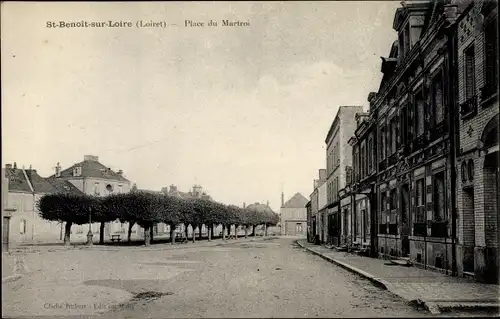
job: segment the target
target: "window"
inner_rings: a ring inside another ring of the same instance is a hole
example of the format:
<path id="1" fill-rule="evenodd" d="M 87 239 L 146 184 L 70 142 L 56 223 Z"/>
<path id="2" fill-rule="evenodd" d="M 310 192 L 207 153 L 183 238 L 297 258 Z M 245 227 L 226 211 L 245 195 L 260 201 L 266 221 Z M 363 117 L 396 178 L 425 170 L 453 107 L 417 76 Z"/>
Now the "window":
<path id="1" fill-rule="evenodd" d="M 368 173 L 370 173 L 372 172 L 373 164 L 373 141 L 371 137 L 370 137 L 368 141 L 368 147 L 367 151 L 368 155 Z"/>
<path id="2" fill-rule="evenodd" d="M 432 84 L 432 99 L 433 105 L 434 119 L 436 124 L 440 124 L 444 119 L 444 109 L 443 82 L 441 73 L 434 77 Z"/>
<path id="3" fill-rule="evenodd" d="M 298 233 L 302 233 L 303 229 L 302 223 L 297 223 L 296 226 L 296 232 Z"/>
<path id="4" fill-rule="evenodd" d="M 401 132 L 400 142 L 402 145 L 406 145 L 407 141 L 407 133 L 408 135 L 407 128 L 407 105 L 403 106 L 401 110 L 400 121 L 400 130 L 401 128 L 400 134 Z"/>
<path id="5" fill-rule="evenodd" d="M 384 160 L 385 158 L 385 127 L 381 127 L 380 132 L 380 161 Z"/>
<path id="6" fill-rule="evenodd" d="M 419 91 L 416 96 L 416 137 L 419 137 L 424 134 L 425 124 L 425 104 L 422 91 Z"/>
<path id="7" fill-rule="evenodd" d="M 464 72 L 465 76 L 465 99 L 468 100 L 474 96 L 476 88 L 475 87 L 475 56 L 474 45 L 470 45 L 464 52 L 464 62 L 465 68 Z"/>
<path id="8" fill-rule="evenodd" d="M 498 56 L 497 47 L 497 36 L 498 38 L 497 29 L 497 19 L 495 18 L 488 22 L 485 26 L 484 35 L 485 33 L 485 66 L 486 72 L 484 72 L 486 85 L 488 87 L 493 91 L 488 91 L 493 94 L 496 90 L 496 86 L 498 82 L 498 64 L 497 60 Z"/>
<path id="9" fill-rule="evenodd" d="M 365 176 L 365 158 L 366 156 L 365 151 L 365 147 L 363 144 L 361 147 L 361 178 L 364 178 Z"/>
<path id="10" fill-rule="evenodd" d="M 434 220 L 439 221 L 444 220 L 445 214 L 445 197 L 444 176 L 444 172 L 441 172 L 434 175 L 434 192 L 433 196 L 434 212 Z"/>
<path id="11" fill-rule="evenodd" d="M 123 193 L 123 185 L 118 185 L 118 193 Z"/>
<path id="12" fill-rule="evenodd" d="M 370 231 L 369 233 L 370 224 L 369 223 L 367 210 L 363 209 L 361 212 L 363 220 L 363 234 L 364 236 L 363 241 L 365 241 L 367 240 L 366 236 L 369 235 Z"/>
<path id="13" fill-rule="evenodd" d="M 397 191 L 396 189 L 392 189 L 390 192 L 391 201 L 390 208 L 391 210 L 395 210 L 397 206 Z"/>
<path id="14" fill-rule="evenodd" d="M 424 179 L 420 179 L 416 181 L 416 209 L 417 207 L 416 214 L 416 222 L 419 223 L 424 223 L 425 221 L 425 212 L 424 208 L 425 206 Z"/>
<path id="15" fill-rule="evenodd" d="M 413 140 L 415 132 L 414 119 L 414 114 L 413 105 L 408 105 L 406 109 L 407 113 L 407 140 L 407 144 L 412 138 Z"/>
<path id="16" fill-rule="evenodd" d="M 98 182 L 95 182 L 94 185 L 94 194 L 96 195 L 100 195 L 100 186 Z"/>
<path id="17" fill-rule="evenodd" d="M 395 116 L 391 121 L 391 154 L 393 154 L 396 152 L 397 146 L 397 124 L 397 120 Z"/>
<path id="18" fill-rule="evenodd" d="M 23 219 L 20 222 L 20 234 L 26 234 L 27 230 L 27 221 Z"/>

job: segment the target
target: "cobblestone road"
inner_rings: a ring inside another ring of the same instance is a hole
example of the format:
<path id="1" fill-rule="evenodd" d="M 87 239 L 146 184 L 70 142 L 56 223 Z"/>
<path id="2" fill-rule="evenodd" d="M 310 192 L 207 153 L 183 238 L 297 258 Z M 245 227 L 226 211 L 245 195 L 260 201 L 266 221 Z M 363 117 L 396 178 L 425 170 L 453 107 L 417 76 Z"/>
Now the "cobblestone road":
<path id="1" fill-rule="evenodd" d="M 2 285 L 3 298 L 2 311 L 7 316 L 96 316 L 114 318 L 154 317 L 158 318 L 227 317 L 377 317 L 428 316 L 427 312 L 416 309 L 390 293 L 375 287 L 372 283 L 305 251 L 294 244 L 294 239 L 281 238 L 255 242 L 234 242 L 228 245 L 216 247 L 195 247 L 178 249 L 91 251 L 75 250 L 40 254 L 36 253 L 25 256 L 32 272 L 16 283 Z"/>

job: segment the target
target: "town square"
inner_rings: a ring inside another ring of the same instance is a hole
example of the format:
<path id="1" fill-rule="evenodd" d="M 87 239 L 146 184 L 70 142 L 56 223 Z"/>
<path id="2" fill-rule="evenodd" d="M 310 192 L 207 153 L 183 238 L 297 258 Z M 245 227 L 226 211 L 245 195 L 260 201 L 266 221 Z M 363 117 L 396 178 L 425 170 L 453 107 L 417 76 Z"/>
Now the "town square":
<path id="1" fill-rule="evenodd" d="M 177 2 L 2 2 L 2 318 L 189 318 L 498 317 L 500 308 L 500 238 L 498 58 L 498 0 L 405 0 L 401 1 Z"/>

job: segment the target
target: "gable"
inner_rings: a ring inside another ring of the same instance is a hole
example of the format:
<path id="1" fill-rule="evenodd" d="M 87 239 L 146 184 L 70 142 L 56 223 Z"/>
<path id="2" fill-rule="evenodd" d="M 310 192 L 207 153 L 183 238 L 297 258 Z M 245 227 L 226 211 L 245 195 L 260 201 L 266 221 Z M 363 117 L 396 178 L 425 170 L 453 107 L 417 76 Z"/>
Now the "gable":
<path id="1" fill-rule="evenodd" d="M 305 208 L 305 207 L 309 200 L 299 193 L 296 193 L 295 195 L 286 202 L 285 203 L 282 207 L 285 208 Z"/>

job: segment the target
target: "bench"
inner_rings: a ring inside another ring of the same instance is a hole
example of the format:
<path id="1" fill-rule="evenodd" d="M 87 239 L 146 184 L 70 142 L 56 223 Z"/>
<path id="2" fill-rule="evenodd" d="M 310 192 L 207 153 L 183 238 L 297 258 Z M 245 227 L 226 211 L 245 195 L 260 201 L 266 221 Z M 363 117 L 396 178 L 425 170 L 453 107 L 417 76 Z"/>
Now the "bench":
<path id="1" fill-rule="evenodd" d="M 121 240 L 121 238 L 119 234 L 113 234 L 115 235 L 111 235 L 111 238 L 112 242 L 116 242 L 114 241 L 120 242 Z"/>
<path id="2" fill-rule="evenodd" d="M 183 243 L 187 243 L 188 240 L 187 239 L 184 235 L 184 234 L 180 232 L 176 232 L 175 237 L 175 241 L 178 242 Z"/>

